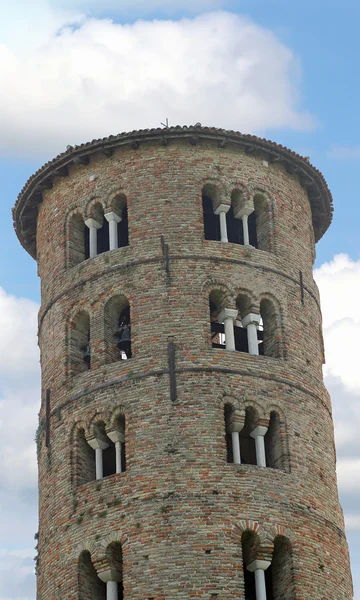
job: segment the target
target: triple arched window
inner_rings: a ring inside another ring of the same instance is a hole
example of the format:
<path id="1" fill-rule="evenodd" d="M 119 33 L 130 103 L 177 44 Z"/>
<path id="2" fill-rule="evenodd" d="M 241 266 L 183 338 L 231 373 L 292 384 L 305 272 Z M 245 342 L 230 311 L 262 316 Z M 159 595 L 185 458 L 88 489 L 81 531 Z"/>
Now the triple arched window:
<path id="1" fill-rule="evenodd" d="M 206 184 L 202 191 L 202 199 L 204 230 L 204 236 L 206 240 L 213 240 L 254 247 L 263 250 L 270 251 L 271 245 L 271 217 L 268 203 L 261 194 L 255 194 L 253 198 L 249 198 L 242 189 L 236 188 L 231 192 L 230 201 L 221 199 L 219 189 L 213 184 Z"/>
<path id="2" fill-rule="evenodd" d="M 100 202 L 96 202 L 91 205 L 88 218 L 84 219 L 80 213 L 76 212 L 71 215 L 69 219 L 68 230 L 68 266 L 72 267 L 88 258 L 92 258 L 107 251 L 129 245 L 128 218 L 127 204 L 125 196 L 119 195 L 114 200 L 112 204 L 111 210 L 104 211 L 102 204 Z"/>
<path id="3" fill-rule="evenodd" d="M 259 308 L 255 309 L 251 304 L 248 297 L 243 294 L 239 294 L 234 307 L 224 307 L 224 299 L 221 292 L 213 289 L 209 296 L 210 326 L 212 347 L 248 353 L 254 355 L 262 355 L 276 357 L 281 357 L 279 316 L 272 301 L 268 298 L 261 299 Z"/>

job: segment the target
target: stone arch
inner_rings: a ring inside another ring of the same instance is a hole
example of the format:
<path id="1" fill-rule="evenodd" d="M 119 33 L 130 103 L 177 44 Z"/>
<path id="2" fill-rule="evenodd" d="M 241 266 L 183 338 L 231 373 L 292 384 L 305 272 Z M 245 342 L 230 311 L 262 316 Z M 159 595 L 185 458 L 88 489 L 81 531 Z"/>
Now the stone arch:
<path id="1" fill-rule="evenodd" d="M 259 294 L 257 304 L 258 304 L 262 321 L 263 333 L 263 343 L 262 354 L 276 358 L 284 358 L 284 343 L 283 320 L 283 310 L 277 298 L 271 293 L 266 292 Z"/>
<path id="2" fill-rule="evenodd" d="M 65 268 L 70 268 L 84 261 L 88 256 L 85 240 L 85 231 L 86 227 L 83 210 L 81 207 L 76 207 L 68 211 L 65 218 L 65 231 L 64 231 L 66 243 L 65 244 Z"/>
<path id="3" fill-rule="evenodd" d="M 79 307 L 74 310 L 66 322 L 68 366 L 68 374 L 70 377 L 89 370 L 91 366 L 91 338 L 90 315 L 89 311 Z"/>
<path id="4" fill-rule="evenodd" d="M 254 209 L 256 224 L 256 247 L 261 250 L 275 253 L 274 234 L 274 203 L 268 194 L 268 190 L 261 187 L 251 186 L 251 197 L 254 205 Z"/>
<path id="5" fill-rule="evenodd" d="M 80 553 L 77 562 L 77 571 L 78 575 L 77 579 L 78 587 L 78 596 L 79 600 L 88 600 L 88 598 L 96 598 L 96 600 L 106 600 L 106 584 L 100 580 L 91 552 L 87 549 L 83 549 Z"/>
<path id="6" fill-rule="evenodd" d="M 83 421 L 77 421 L 73 426 L 70 433 L 70 454 L 71 476 L 72 489 L 76 490 L 77 487 L 95 479 L 95 470 L 94 453 L 87 441 L 87 424 Z"/>
<path id="7" fill-rule="evenodd" d="M 216 278 L 212 278 L 206 280 L 203 284 L 201 290 L 201 296 L 206 296 L 207 300 L 213 291 L 218 291 L 221 296 L 221 308 L 227 308 L 235 306 L 235 295 L 233 290 L 227 284 L 220 280 Z"/>
<path id="8" fill-rule="evenodd" d="M 123 359 L 128 359 L 132 357 L 131 330 L 131 312 L 130 303 L 127 297 L 123 294 L 117 294 L 108 299 L 104 306 L 104 322 L 105 344 L 105 363 L 116 362 Z"/>
<path id="9" fill-rule="evenodd" d="M 202 182 L 201 192 L 202 214 L 204 229 L 204 240 L 211 240 L 220 241 L 220 223 L 218 215 L 215 212 L 222 203 L 222 199 L 223 195 L 219 180 L 205 179 Z"/>

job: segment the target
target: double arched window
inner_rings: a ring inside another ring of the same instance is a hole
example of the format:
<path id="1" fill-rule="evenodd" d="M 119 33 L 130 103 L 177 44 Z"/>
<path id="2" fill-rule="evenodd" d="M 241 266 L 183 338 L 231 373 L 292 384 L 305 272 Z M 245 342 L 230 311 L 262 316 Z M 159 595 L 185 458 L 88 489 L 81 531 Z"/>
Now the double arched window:
<path id="1" fill-rule="evenodd" d="M 293 573 L 292 546 L 288 538 L 282 535 L 278 535 L 274 538 L 272 553 L 269 547 L 263 548 L 259 536 L 253 531 L 246 530 L 242 535 L 242 544 L 244 593 L 246 600 L 293 600 L 294 596 Z"/>
<path id="2" fill-rule="evenodd" d="M 112 542 L 105 548 L 105 555 L 98 564 L 93 563 L 91 555 L 89 551 L 83 551 L 80 555 L 78 563 L 78 596 L 79 600 L 87 600 L 91 598 L 98 600 L 123 600 L 124 596 L 123 577 L 123 560 L 122 545 L 118 542 Z"/>
<path id="3" fill-rule="evenodd" d="M 107 428 L 103 421 L 98 421 L 92 428 L 90 432 L 85 432 L 83 428 L 76 429 L 74 443 L 74 455 L 76 479 L 76 484 L 81 485 L 86 483 L 95 479 L 99 480 L 117 473 L 122 473 L 126 471 L 126 461 L 125 416 L 121 413 Z"/>

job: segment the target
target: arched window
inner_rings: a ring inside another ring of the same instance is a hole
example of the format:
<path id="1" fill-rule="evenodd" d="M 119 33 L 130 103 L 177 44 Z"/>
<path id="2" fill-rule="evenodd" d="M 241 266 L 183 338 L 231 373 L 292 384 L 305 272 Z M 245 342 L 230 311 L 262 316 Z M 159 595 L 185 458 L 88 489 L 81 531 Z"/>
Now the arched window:
<path id="1" fill-rule="evenodd" d="M 210 294 L 209 299 L 210 322 L 211 328 L 211 342 L 213 348 L 218 348 L 225 349 L 225 331 L 224 324 L 220 321 L 219 323 L 219 316 L 221 313 L 221 292 L 217 290 L 213 290 Z"/>
<path id="2" fill-rule="evenodd" d="M 85 244 L 85 224 L 81 214 L 77 213 L 71 214 L 68 224 L 68 267 L 73 267 L 88 258 L 88 245 Z"/>
<path id="3" fill-rule="evenodd" d="M 89 600 L 90 598 L 95 600 L 106 600 L 107 596 L 106 583 L 101 581 L 91 560 L 90 552 L 85 551 L 80 554 L 78 565 L 78 596 L 79 600 Z"/>
<path id="4" fill-rule="evenodd" d="M 126 360 L 132 358 L 131 330 L 130 313 L 130 308 L 129 303 L 126 297 L 120 295 L 114 297 L 107 301 L 104 312 L 105 324 L 105 342 L 106 362 L 115 362 L 121 360 Z"/>
<path id="5" fill-rule="evenodd" d="M 261 338 L 261 333 L 258 337 L 260 342 L 259 353 L 267 356 L 278 357 L 281 355 L 280 350 L 280 344 L 278 326 L 278 318 L 273 303 L 268 299 L 262 299 L 260 305 L 260 311 L 262 322 L 263 331 L 259 330 L 262 334 L 262 341 Z"/>
<path id="6" fill-rule="evenodd" d="M 204 235 L 206 240 L 213 240 L 220 241 L 220 225 L 219 216 L 214 213 L 214 207 L 217 203 L 218 191 L 215 186 L 211 184 L 204 185 L 202 192 L 202 203 L 203 211 L 204 231 Z"/>
<path id="7" fill-rule="evenodd" d="M 77 429 L 74 440 L 74 463 L 75 481 L 76 485 L 82 485 L 95 479 L 95 457 L 94 450 L 91 448 L 86 439 L 84 429 Z"/>
<path id="8" fill-rule="evenodd" d="M 119 600 L 123 600 L 124 596 L 123 579 L 123 559 L 122 548 L 121 544 L 117 542 L 112 542 L 106 549 L 106 557 L 110 572 L 112 577 L 112 581 L 108 582 L 107 585 L 111 590 L 111 597 L 110 594 L 107 596 Z"/>
<path id="9" fill-rule="evenodd" d="M 245 420 L 243 429 L 239 432 L 240 445 L 241 464 L 257 465 L 257 460 L 255 443 L 255 439 L 251 435 L 251 434 L 255 428 L 256 423 L 258 419 L 256 411 L 252 407 L 248 407 L 245 412 Z"/>
<path id="10" fill-rule="evenodd" d="M 90 321 L 88 313 L 80 311 L 73 320 L 70 326 L 70 336 L 69 359 L 69 375 L 75 375 L 90 369 L 91 363 L 90 325 Z"/>
<path id="11" fill-rule="evenodd" d="M 267 200 L 260 194 L 256 194 L 254 198 L 254 212 L 253 223 L 251 223 L 249 218 L 249 232 L 253 229 L 253 240 L 257 242 L 253 245 L 261 250 L 267 251 L 271 251 L 271 236 L 272 220 Z"/>
<path id="12" fill-rule="evenodd" d="M 119 194 L 111 201 L 111 211 L 105 214 L 105 218 L 109 224 L 109 249 L 113 250 L 117 248 L 124 247 L 129 245 L 128 221 L 127 200 L 125 194 Z"/>
<path id="13" fill-rule="evenodd" d="M 234 457 L 233 440 L 232 436 L 233 430 L 232 424 L 233 420 L 234 408 L 231 404 L 225 404 L 224 409 L 225 434 L 226 447 L 227 463 L 234 463 Z"/>
<path id="14" fill-rule="evenodd" d="M 270 414 L 270 420 L 268 430 L 265 436 L 266 463 L 268 467 L 276 469 L 285 469 L 285 460 L 281 432 L 281 425 L 279 416 L 274 410 Z"/>
<path id="15" fill-rule="evenodd" d="M 295 598 L 295 594 L 293 578 L 293 564 L 291 542 L 284 536 L 277 536 L 274 541 L 274 548 L 271 567 L 272 575 L 272 596 L 267 597 L 267 600 L 292 600 Z"/>
<path id="16" fill-rule="evenodd" d="M 91 208 L 91 217 L 85 220 L 86 229 L 85 234 L 85 250 L 86 256 L 92 258 L 99 254 L 100 254 L 109 250 L 109 224 L 108 220 L 104 218 L 104 213 L 103 208 L 100 202 L 96 202 Z"/>
<path id="17" fill-rule="evenodd" d="M 255 577 L 254 572 L 248 569 L 257 558 L 260 542 L 258 535 L 252 531 L 245 531 L 242 535 L 242 549 L 243 565 L 244 587 L 245 596 L 246 600 L 261 600 L 256 598 Z"/>

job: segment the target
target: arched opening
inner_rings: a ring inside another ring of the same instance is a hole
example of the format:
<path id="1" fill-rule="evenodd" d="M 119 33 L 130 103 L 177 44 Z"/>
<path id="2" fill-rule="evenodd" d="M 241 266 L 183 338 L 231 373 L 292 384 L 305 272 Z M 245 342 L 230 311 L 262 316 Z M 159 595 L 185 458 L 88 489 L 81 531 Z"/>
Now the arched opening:
<path id="1" fill-rule="evenodd" d="M 274 410 L 270 414 L 270 420 L 268 430 L 265 436 L 266 463 L 268 467 L 276 469 L 284 469 L 285 465 L 281 432 L 281 425 L 279 416 Z"/>
<path id="2" fill-rule="evenodd" d="M 222 304 L 222 293 L 218 290 L 214 290 L 210 293 L 209 298 L 210 324 L 211 326 L 211 342 L 213 348 L 219 348 L 224 349 L 226 348 L 225 341 L 225 332 L 224 323 L 219 322 L 219 316 L 221 312 Z"/>
<path id="3" fill-rule="evenodd" d="M 252 531 L 247 530 L 242 535 L 242 548 L 243 566 L 244 584 L 245 600 L 257 600 L 256 596 L 255 579 L 254 572 L 249 571 L 247 567 L 256 560 L 260 544 L 260 540 L 257 534 Z"/>
<path id="4" fill-rule="evenodd" d="M 76 485 L 82 485 L 95 479 L 95 455 L 94 451 L 87 442 L 84 430 L 79 428 L 76 432 L 74 443 L 75 443 L 74 452 Z"/>
<path id="5" fill-rule="evenodd" d="M 224 413 L 225 433 L 226 449 L 227 463 L 234 464 L 234 456 L 233 447 L 232 432 L 231 428 L 233 417 L 234 411 L 234 407 L 230 404 L 226 403 L 224 407 Z"/>
<path id="6" fill-rule="evenodd" d="M 97 254 L 103 253 L 109 250 L 109 225 L 108 221 L 104 217 L 104 213 L 103 208 L 101 204 L 97 203 L 94 208 L 97 214 L 97 218 L 96 220 L 100 223 L 100 227 L 97 231 Z"/>
<path id="7" fill-rule="evenodd" d="M 74 213 L 69 219 L 68 228 L 68 267 L 72 267 L 84 261 L 89 256 L 86 254 L 85 233 L 86 227 L 82 216 L 78 213 Z"/>
<path id="8" fill-rule="evenodd" d="M 70 375 L 75 375 L 88 370 L 91 366 L 90 328 L 90 319 L 88 313 L 84 311 L 80 311 L 73 320 L 70 326 L 70 337 L 69 360 L 70 364 L 69 367 Z"/>
<path id="9" fill-rule="evenodd" d="M 255 427 L 258 417 L 256 411 L 252 407 L 248 407 L 245 412 L 245 420 L 243 429 L 239 432 L 240 443 L 241 464 L 257 465 L 256 447 L 254 438 L 250 436 Z"/>
<path id="10" fill-rule="evenodd" d="M 234 323 L 235 347 L 236 351 L 249 353 L 247 330 L 247 327 L 243 327 L 241 319 L 247 315 L 250 311 L 250 303 L 248 297 L 243 294 L 239 294 L 236 300 L 236 306 L 239 312 L 239 317 Z"/>
<path id="11" fill-rule="evenodd" d="M 211 184 L 208 184 L 203 187 L 202 194 L 203 220 L 204 224 L 204 232 L 205 240 L 213 240 L 220 241 L 221 238 L 220 233 L 220 223 L 219 218 L 214 212 L 214 206 L 216 206 L 218 194 L 218 191 L 215 186 Z"/>
<path id="12" fill-rule="evenodd" d="M 226 215 L 227 225 L 228 242 L 243 245 L 244 243 L 243 226 L 241 218 L 235 218 L 233 204 L 232 203 Z"/>
<path id="13" fill-rule="evenodd" d="M 114 579 L 117 583 L 117 600 L 124 600 L 123 575 L 123 560 L 122 547 L 119 542 L 112 542 L 106 549 L 106 557 L 111 571 L 114 575 Z"/>
<path id="14" fill-rule="evenodd" d="M 78 596 L 79 600 L 106 600 L 106 584 L 99 579 L 95 568 L 92 563 L 90 554 L 87 550 L 80 554 L 78 565 Z"/>
<path id="15" fill-rule="evenodd" d="M 106 362 L 115 362 L 121 360 L 126 360 L 132 358 L 131 330 L 130 313 L 130 307 L 127 297 L 118 295 L 112 298 L 106 303 L 104 312 L 105 324 L 105 332 Z"/>
<path id="16" fill-rule="evenodd" d="M 271 247 L 271 225 L 272 227 L 271 217 L 267 200 L 260 194 L 256 194 L 254 198 L 254 208 L 255 208 L 252 227 L 253 233 L 252 232 L 253 245 L 261 250 L 270 251 Z M 249 223 L 249 235 L 250 233 L 250 221 Z"/>
<path id="17" fill-rule="evenodd" d="M 272 596 L 268 596 L 267 600 L 292 600 L 295 598 L 295 594 L 293 578 L 293 565 L 291 544 L 288 538 L 284 536 L 277 536 L 274 541 L 274 548 L 271 567 L 272 575 Z"/>
<path id="18" fill-rule="evenodd" d="M 277 315 L 273 303 L 268 299 L 262 299 L 260 305 L 260 311 L 263 329 L 262 334 L 263 339 L 259 347 L 259 353 L 265 356 L 270 356 L 275 358 L 280 356 L 278 324 Z M 259 329 L 259 334 L 261 333 L 261 329 Z"/>
<path id="19" fill-rule="evenodd" d="M 128 215 L 128 211 L 126 201 L 121 210 L 120 211 L 121 220 L 118 224 L 118 247 L 124 247 L 129 245 L 129 234 Z"/>
<path id="20" fill-rule="evenodd" d="M 109 223 L 104 217 L 104 213 L 103 208 L 100 202 L 97 202 L 92 205 L 90 213 L 91 215 L 85 222 L 87 231 L 85 231 L 85 248 L 86 256 L 93 257 L 109 250 Z"/>

